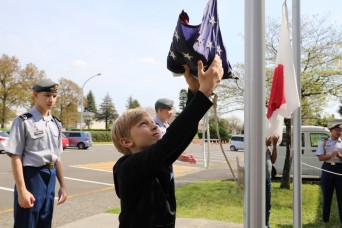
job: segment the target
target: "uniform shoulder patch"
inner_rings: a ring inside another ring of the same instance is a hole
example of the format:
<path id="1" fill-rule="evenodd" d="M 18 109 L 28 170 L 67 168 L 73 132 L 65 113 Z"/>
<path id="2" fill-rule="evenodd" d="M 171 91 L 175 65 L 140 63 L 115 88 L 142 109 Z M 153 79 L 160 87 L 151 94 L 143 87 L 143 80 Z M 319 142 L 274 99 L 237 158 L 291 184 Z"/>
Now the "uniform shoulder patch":
<path id="1" fill-rule="evenodd" d="M 33 115 L 30 113 L 26 113 L 21 115 L 18 117 L 24 121 L 32 117 Z"/>

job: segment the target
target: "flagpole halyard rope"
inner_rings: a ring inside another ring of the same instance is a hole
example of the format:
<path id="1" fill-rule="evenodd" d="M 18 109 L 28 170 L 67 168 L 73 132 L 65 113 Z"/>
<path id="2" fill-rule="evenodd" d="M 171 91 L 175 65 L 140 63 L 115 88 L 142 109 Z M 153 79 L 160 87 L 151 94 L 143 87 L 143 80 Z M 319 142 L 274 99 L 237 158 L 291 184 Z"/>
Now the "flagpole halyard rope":
<path id="1" fill-rule="evenodd" d="M 224 151 L 222 144 L 221 135 L 220 137 L 219 128 L 217 112 L 217 103 L 218 95 L 216 94 L 214 94 L 213 101 L 213 107 L 215 123 L 216 126 L 216 130 L 219 142 L 220 147 L 222 152 L 229 167 L 235 181 L 237 186 L 238 191 L 241 193 L 243 193 L 238 182 L 238 180 L 235 176 L 235 174 L 227 157 Z"/>
<path id="2" fill-rule="evenodd" d="M 326 172 L 337 175 L 342 176 L 342 174 L 334 172 L 320 168 L 310 165 L 306 163 L 302 162 L 302 164 L 312 168 L 320 170 Z"/>

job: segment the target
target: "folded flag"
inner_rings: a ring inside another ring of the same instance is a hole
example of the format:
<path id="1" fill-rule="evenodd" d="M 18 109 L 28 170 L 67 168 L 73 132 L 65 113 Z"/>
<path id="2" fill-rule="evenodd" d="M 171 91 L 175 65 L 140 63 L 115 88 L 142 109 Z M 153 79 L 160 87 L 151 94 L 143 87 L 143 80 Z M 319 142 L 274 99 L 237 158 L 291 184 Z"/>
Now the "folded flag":
<path id="1" fill-rule="evenodd" d="M 297 86 L 296 75 L 294 66 L 293 53 L 290 41 L 290 35 L 289 30 L 287 6 L 284 4 L 282 12 L 282 20 L 280 38 L 279 47 L 277 52 L 276 61 L 270 96 L 268 104 L 266 132 L 267 139 L 271 136 L 276 135 L 280 137 L 278 143 L 281 142 L 284 124 L 284 118 L 291 118 L 291 115 L 296 108 L 300 107 L 300 104 Z"/>
<path id="2" fill-rule="evenodd" d="M 177 76 L 184 74 L 184 69 L 183 65 L 189 65 L 191 74 L 197 77 L 197 71 L 198 73 L 197 64 L 198 60 L 202 60 L 205 70 L 209 67 L 215 56 L 218 55 L 221 57 L 224 71 L 223 79 L 232 78 L 236 78 L 233 73 L 231 66 L 227 58 L 227 54 L 222 39 L 217 11 L 217 0 L 209 0 L 203 15 L 202 24 L 195 26 L 189 24 L 189 16 L 184 10 L 180 13 L 167 59 L 167 68 Z"/>

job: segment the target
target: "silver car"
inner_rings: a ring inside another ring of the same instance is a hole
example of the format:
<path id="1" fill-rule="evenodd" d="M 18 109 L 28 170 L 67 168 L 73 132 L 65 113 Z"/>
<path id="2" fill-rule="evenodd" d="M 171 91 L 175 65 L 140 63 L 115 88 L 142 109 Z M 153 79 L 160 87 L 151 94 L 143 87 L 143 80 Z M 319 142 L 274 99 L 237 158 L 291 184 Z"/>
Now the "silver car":
<path id="1" fill-rule="evenodd" d="M 4 153 L 6 147 L 8 143 L 9 138 L 9 134 L 5 132 L 1 131 L 0 132 L 0 153 Z"/>
<path id="2" fill-rule="evenodd" d="M 244 135 L 233 135 L 231 136 L 230 145 L 230 150 L 233 151 L 244 150 Z"/>
<path id="3" fill-rule="evenodd" d="M 64 134 L 68 139 L 69 141 L 69 147 L 78 147 L 78 149 L 87 149 L 87 148 L 92 146 L 93 143 L 91 133 L 86 131 L 65 131 Z"/>

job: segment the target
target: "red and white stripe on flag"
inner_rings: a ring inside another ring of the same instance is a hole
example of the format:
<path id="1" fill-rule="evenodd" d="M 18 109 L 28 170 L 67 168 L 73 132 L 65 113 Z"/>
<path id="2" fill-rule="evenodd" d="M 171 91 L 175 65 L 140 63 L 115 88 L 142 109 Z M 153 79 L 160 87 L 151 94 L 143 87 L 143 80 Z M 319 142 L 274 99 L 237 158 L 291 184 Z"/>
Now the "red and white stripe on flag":
<path id="1" fill-rule="evenodd" d="M 296 75 L 294 65 L 293 52 L 290 41 L 290 34 L 289 30 L 287 6 L 284 3 L 282 11 L 282 22 L 281 27 L 280 40 L 276 58 L 275 68 L 273 78 L 271 91 L 268 105 L 266 125 L 266 138 L 275 135 L 280 137 L 278 143 L 281 143 L 284 123 L 284 118 L 291 118 L 291 115 L 296 108 L 300 107 L 300 104 L 297 86 Z"/>

